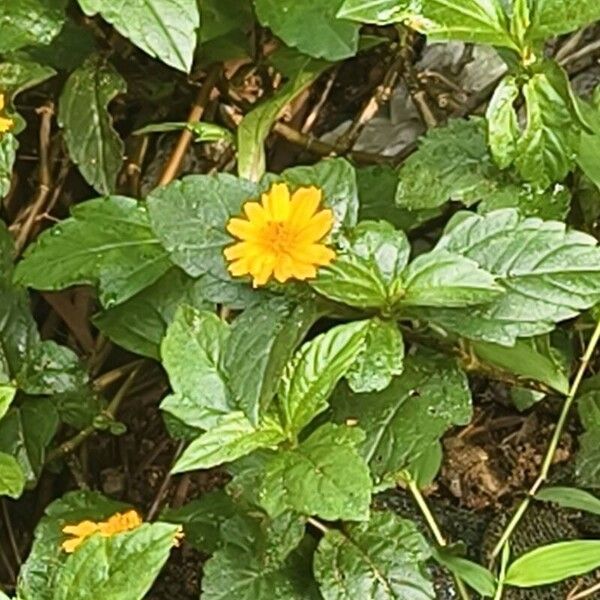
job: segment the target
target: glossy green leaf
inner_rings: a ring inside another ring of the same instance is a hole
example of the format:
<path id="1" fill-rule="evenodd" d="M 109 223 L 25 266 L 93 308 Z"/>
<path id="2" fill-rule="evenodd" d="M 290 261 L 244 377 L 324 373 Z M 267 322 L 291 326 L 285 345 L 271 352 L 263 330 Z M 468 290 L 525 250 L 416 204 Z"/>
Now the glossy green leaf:
<path id="1" fill-rule="evenodd" d="M 58 120 L 65 133 L 65 139 L 71 157 L 78 166 L 86 181 L 100 193 L 109 194 L 115 191 L 117 177 L 123 163 L 124 145 L 119 135 L 113 127 L 112 118 L 108 110 L 108 104 L 118 95 L 126 91 L 126 83 L 116 70 L 101 56 L 92 56 L 78 69 L 71 74 L 62 92 L 59 104 Z"/>
<path id="2" fill-rule="evenodd" d="M 0 384 L 0 420 L 5 415 L 9 408 L 16 394 L 17 390 L 13 385 L 9 383 L 10 384 Z"/>
<path id="3" fill-rule="evenodd" d="M 52 502 L 46 507 L 44 516 L 36 526 L 33 545 L 28 557 L 21 569 L 17 583 L 18 597 L 22 600 L 55 600 L 54 594 L 56 579 L 60 568 L 70 555 L 61 550 L 61 544 L 67 537 L 62 531 L 63 526 L 75 524 L 85 520 L 101 521 L 106 519 L 117 512 L 122 512 L 130 508 L 125 504 L 111 500 L 96 492 L 80 491 L 68 493 L 61 498 Z"/>
<path id="4" fill-rule="evenodd" d="M 195 0 L 137 0 L 125 3 L 112 0 L 78 0 L 83 11 L 90 16 L 98 13 L 124 36 L 148 54 L 177 69 L 186 72 L 191 70 L 200 19 L 199 6 Z"/>
<path id="5" fill-rule="evenodd" d="M 592 390 L 582 395 L 578 400 L 577 407 L 581 421 L 585 430 L 579 439 L 579 447 L 576 459 L 576 480 L 579 485 L 596 489 L 600 488 L 600 394 Z"/>
<path id="6" fill-rule="evenodd" d="M 158 358 L 160 354 L 160 344 L 180 305 L 185 304 L 198 309 L 208 309 L 212 305 L 205 300 L 202 291 L 202 281 L 193 279 L 177 268 L 172 268 L 153 284 L 123 303 L 97 314 L 93 319 L 94 323 L 103 334 L 122 347 L 132 352 L 153 358 Z M 135 319 L 130 318 L 135 314 Z"/>
<path id="7" fill-rule="evenodd" d="M 6 196 L 10 190 L 12 178 L 13 167 L 16 157 L 16 152 L 18 148 L 18 142 L 15 136 L 10 133 L 6 133 L 0 139 L 0 199 Z"/>
<path id="8" fill-rule="evenodd" d="M 465 212 L 454 215 L 436 248 L 463 255 L 475 261 L 483 268 L 497 277 L 497 282 L 506 288 L 506 293 L 484 308 L 462 309 L 439 308 L 434 310 L 419 309 L 420 314 L 431 321 L 468 338 L 513 346 L 517 337 L 529 337 L 551 331 L 555 323 L 571 318 L 597 303 L 600 298 L 600 252 L 593 237 L 577 231 L 567 230 L 564 223 L 521 218 L 516 210 L 504 209 L 481 216 Z"/>
<path id="9" fill-rule="evenodd" d="M 413 0 L 344 0 L 337 13 L 337 17 L 361 22 L 383 25 L 399 22 L 414 14 L 414 8 L 415 4 Z"/>
<path id="10" fill-rule="evenodd" d="M 472 561 L 462 558 L 443 548 L 433 548 L 433 555 L 436 561 L 462 580 L 479 594 L 484 597 L 493 597 L 496 589 L 496 581 L 494 575 L 487 569 L 479 564 Z"/>
<path id="11" fill-rule="evenodd" d="M 544 40 L 548 38 L 564 34 L 577 29 L 592 22 L 600 19 L 600 7 L 595 0 L 582 0 L 574 4 L 560 0 L 540 0 L 534 4 L 533 9 L 530 37 L 534 39 Z"/>
<path id="12" fill-rule="evenodd" d="M 178 525 L 159 523 L 145 523 L 133 531 L 109 537 L 93 536 L 84 542 L 77 550 L 68 557 L 58 570 L 55 582 L 53 600 L 71 600 L 95 597 L 110 598 L 116 600 L 142 600 L 158 575 L 176 541 Z"/>
<path id="13" fill-rule="evenodd" d="M 486 113 L 488 124 L 488 140 L 491 152 L 497 165 L 502 169 L 511 165 L 517 157 L 517 140 L 520 134 L 517 114 L 514 104 L 520 92 L 516 77 L 508 76 L 503 79 L 495 90 Z"/>
<path id="14" fill-rule="evenodd" d="M 405 357 L 403 374 L 394 378 L 386 389 L 377 393 L 357 394 L 342 386 L 336 392 L 332 400 L 334 421 L 342 423 L 352 420 L 366 433 L 366 438 L 360 449 L 377 483 L 389 475 L 404 469 L 424 453 L 453 425 L 468 424 L 472 414 L 470 394 L 466 377 L 463 372 L 446 360 L 429 354 Z"/>
<path id="15" fill-rule="evenodd" d="M 325 600 L 354 600 L 358 598 L 375 598 L 383 600 L 394 600 L 400 598 L 410 598 L 414 600 L 428 600 L 436 597 L 424 564 L 430 555 L 428 544 L 412 522 L 398 517 L 391 513 L 374 512 L 368 522 L 348 524 L 341 530 L 329 529 L 320 541 L 314 561 L 315 574 Z"/>
<path id="16" fill-rule="evenodd" d="M 72 217 L 56 225 L 41 235 L 36 242 L 28 248 L 24 259 L 16 268 L 16 278 L 20 283 L 37 289 L 56 290 L 79 284 L 98 284 L 101 303 L 106 309 L 130 298 L 156 281 L 171 267 L 167 254 L 151 231 L 145 206 L 129 198 L 115 196 L 108 198 L 93 200 L 75 206 L 72 210 Z"/>
<path id="17" fill-rule="evenodd" d="M 596 515 L 600 515 L 600 499 L 587 491 L 571 487 L 566 487 L 555 486 L 542 488 L 534 497 L 538 500 L 553 503 L 563 507 L 584 511 Z"/>
<path id="18" fill-rule="evenodd" d="M 207 469 L 224 463 L 231 462 L 260 448 L 273 448 L 285 438 L 284 433 L 279 425 L 271 421 L 262 422 L 255 428 L 241 411 L 236 411 L 223 416 L 215 426 L 195 440 L 188 446 L 171 471 L 177 473 L 200 469 Z"/>
<path id="19" fill-rule="evenodd" d="M 159 133 L 187 130 L 194 134 L 194 142 L 214 142 L 222 140 L 229 141 L 233 141 L 232 133 L 229 130 L 212 123 L 204 122 L 164 122 L 147 125 L 139 129 L 134 132 L 135 135 L 146 135 L 152 133 Z"/>
<path id="20" fill-rule="evenodd" d="M 200 5 L 201 20 L 199 33 L 200 42 L 205 43 L 215 39 L 220 38 L 235 30 L 244 29 L 253 22 L 253 17 L 252 4 L 251 0 L 204 0 Z"/>
<path id="21" fill-rule="evenodd" d="M 348 384 L 353 391 L 358 393 L 363 392 L 379 391 L 386 388 L 390 383 L 393 377 L 401 374 L 403 369 L 404 351 L 404 340 L 396 322 L 385 320 L 375 317 L 369 321 L 364 347 L 347 373 Z"/>
<path id="22" fill-rule="evenodd" d="M 273 518 L 289 509 L 304 515 L 316 515 L 328 520 L 344 519 L 361 521 L 368 519 L 372 485 L 367 466 L 357 449 L 364 440 L 364 433 L 359 429 L 326 423 L 295 448 L 283 449 L 272 455 L 266 464 L 259 493 L 261 504 Z"/>
<path id="23" fill-rule="evenodd" d="M 261 416 L 265 414 L 276 392 L 285 367 L 299 343 L 320 315 L 315 306 L 310 301 L 298 306 L 283 298 L 274 298 L 249 308 L 234 321 L 227 349 L 226 369 L 230 377 L 230 386 L 235 402 L 244 412 L 253 424 L 258 424 Z"/>
<path id="24" fill-rule="evenodd" d="M 505 583 L 513 586 L 526 588 L 549 584 L 586 573 L 595 569 L 600 566 L 600 540 L 575 540 L 552 544 L 538 548 L 523 555 L 509 565 L 506 575 Z"/>
<path id="25" fill-rule="evenodd" d="M 219 173 L 214 175 L 194 175 L 153 190 L 147 198 L 147 203 L 152 227 L 163 245 L 169 252 L 172 260 L 192 277 L 197 277 L 207 272 L 226 278 L 225 263 L 223 248 L 235 241 L 226 231 L 226 224 L 231 217 L 241 214 L 241 208 L 244 202 L 256 197 L 259 193 L 255 185 L 226 174 Z"/>
<path id="26" fill-rule="evenodd" d="M 15 499 L 19 498 L 23 492 L 25 484 L 25 476 L 17 460 L 12 456 L 0 451 L 0 496 L 8 496 Z"/>
<path id="27" fill-rule="evenodd" d="M 364 321 L 360 321 L 335 327 L 304 344 L 288 364 L 282 376 L 278 391 L 278 400 L 279 412 L 282 416 L 284 427 L 288 435 L 296 436 L 317 415 L 328 408 L 328 399 L 338 382 L 346 373 L 361 353 L 365 351 L 365 340 L 369 323 Z"/>
<path id="28" fill-rule="evenodd" d="M 161 409 L 182 421 L 188 426 L 198 429 L 209 429 L 217 425 L 224 416 L 236 410 L 232 400 L 224 367 L 224 353 L 229 334 L 229 326 L 214 313 L 206 311 L 201 311 L 190 306 L 182 306 L 176 313 L 161 346 L 162 363 L 169 377 L 174 394 L 167 397 L 161 404 Z"/>
<path id="29" fill-rule="evenodd" d="M 254 0 L 257 16 L 261 24 L 268 27 L 289 46 L 297 48 L 302 52 L 315 57 L 335 61 L 353 56 L 358 50 L 359 26 L 351 21 L 335 18 L 340 6 L 340 0 L 306 0 L 300 3 L 289 0 Z"/>
<path id="30" fill-rule="evenodd" d="M 404 271 L 402 285 L 404 289 L 400 302 L 400 306 L 461 307 L 488 303 L 504 293 L 504 288 L 495 283 L 495 276 L 480 268 L 476 262 L 457 254 L 437 250 L 417 257 Z"/>
<path id="31" fill-rule="evenodd" d="M 65 8 L 68 0 L 20 0 L 16 2 L 3 2 L 0 6 L 0 21 L 2 25 L 2 35 L 0 41 L 0 54 L 16 50 L 30 44 L 48 44 L 59 32 L 65 19 Z"/>

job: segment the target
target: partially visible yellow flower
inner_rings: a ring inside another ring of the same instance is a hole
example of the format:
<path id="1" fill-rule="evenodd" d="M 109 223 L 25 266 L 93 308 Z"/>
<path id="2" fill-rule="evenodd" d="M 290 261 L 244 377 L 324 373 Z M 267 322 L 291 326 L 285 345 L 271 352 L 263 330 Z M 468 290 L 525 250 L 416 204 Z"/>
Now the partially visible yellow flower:
<path id="1" fill-rule="evenodd" d="M 231 218 L 227 225 L 227 231 L 241 241 L 225 249 L 225 258 L 230 262 L 229 271 L 235 277 L 251 275 L 254 287 L 266 284 L 272 277 L 282 283 L 290 279 L 304 280 L 316 277 L 317 267 L 329 265 L 335 259 L 335 251 L 321 243 L 333 228 L 333 212 L 328 209 L 319 210 L 322 200 L 322 191 L 315 187 L 300 187 L 292 195 L 286 183 L 274 184 L 268 192 L 262 195 L 261 202 L 246 202 L 243 207 L 246 218 Z"/>
<path id="2" fill-rule="evenodd" d="M 135 510 L 131 510 L 124 513 L 117 513 L 109 518 L 105 521 L 95 522 L 88 520 L 83 521 L 75 525 L 68 525 L 62 528 L 63 533 L 73 536 L 75 536 L 64 541 L 61 546 L 64 551 L 68 553 L 73 553 L 78 546 L 87 538 L 96 533 L 103 537 L 108 537 L 135 529 L 142 524 L 142 520 L 139 514 Z"/>
<path id="3" fill-rule="evenodd" d="M 0 116 L 0 133 L 4 133 L 9 131 L 14 125 L 13 119 Z M 0 93 L 0 112 L 4 110 L 5 102 L 4 95 Z"/>

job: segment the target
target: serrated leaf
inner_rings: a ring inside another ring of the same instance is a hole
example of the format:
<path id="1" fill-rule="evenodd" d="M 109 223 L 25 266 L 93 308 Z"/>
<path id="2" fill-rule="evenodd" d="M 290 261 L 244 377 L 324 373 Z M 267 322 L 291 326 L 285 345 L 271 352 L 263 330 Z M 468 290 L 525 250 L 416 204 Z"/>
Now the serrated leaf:
<path id="1" fill-rule="evenodd" d="M 72 73 L 63 89 L 59 103 L 58 121 L 65 132 L 65 140 L 71 157 L 78 166 L 86 181 L 100 193 L 109 194 L 115 191 L 117 176 L 122 166 L 125 145 L 113 127 L 112 118 L 108 110 L 108 104 L 118 95 L 126 91 L 126 83 L 114 68 L 102 57 L 92 56 L 78 69 Z"/>
<path id="2" fill-rule="evenodd" d="M 576 479 L 578 484 L 582 486 L 596 489 L 600 488 L 600 396 L 597 392 L 592 390 L 582 395 L 578 400 L 577 409 L 585 431 L 579 438 L 579 448 L 576 459 Z"/>
<path id="3" fill-rule="evenodd" d="M 433 548 L 433 555 L 436 561 L 462 580 L 484 597 L 493 597 L 496 589 L 496 581 L 494 575 L 487 569 L 479 564 L 458 556 L 443 548 Z"/>
<path id="4" fill-rule="evenodd" d="M 18 147 L 18 142 L 15 136 L 10 133 L 5 133 L 0 139 L 0 199 L 6 196 L 10 190 L 12 178 L 12 173 Z"/>
<path id="5" fill-rule="evenodd" d="M 486 271 L 480 268 L 476 262 L 457 254 L 437 250 L 417 257 L 404 271 L 402 284 L 403 292 L 399 305 L 414 306 L 447 307 L 461 307 L 488 303 L 504 293 L 504 288 L 495 283 L 495 277 Z"/>
<path id="6" fill-rule="evenodd" d="M 364 433 L 360 430 L 328 423 L 319 428 L 294 449 L 281 449 L 277 454 L 273 454 L 265 466 L 259 495 L 262 505 L 273 518 L 289 509 L 304 515 L 317 515 L 327 520 L 345 519 L 362 521 L 368 519 L 372 485 L 367 466 L 356 449 L 364 439 Z"/>
<path id="7" fill-rule="evenodd" d="M 497 165 L 502 169 L 506 168 L 512 164 L 517 156 L 517 143 L 520 133 L 517 114 L 514 105 L 520 91 L 515 76 L 508 76 L 503 79 L 495 90 L 486 112 L 486 116 L 488 123 L 488 140 L 491 152 Z"/>
<path id="8" fill-rule="evenodd" d="M 199 6 L 195 0 L 137 0 L 125 2 L 116 2 L 112 0 L 79 0 L 80 6 L 89 17 L 98 13 L 124 36 L 151 56 L 181 71 L 190 72 L 197 40 L 197 30 L 200 25 Z"/>
<path id="9" fill-rule="evenodd" d="M 353 420 L 365 433 L 366 438 L 360 449 L 362 455 L 368 463 L 376 483 L 403 469 L 416 460 L 453 425 L 467 424 L 472 416 L 471 400 L 466 376 L 456 366 L 434 355 L 426 354 L 406 357 L 403 373 L 394 378 L 389 386 L 381 392 L 364 394 L 355 394 L 345 387 L 339 387 L 332 400 L 334 421 L 342 423 Z"/>
<path id="10" fill-rule="evenodd" d="M 302 339 L 320 315 L 315 305 L 309 302 L 299 305 L 293 305 L 288 299 L 276 297 L 246 309 L 233 323 L 227 349 L 226 369 L 230 376 L 230 386 L 235 402 L 244 412 L 253 424 L 258 424 L 260 417 L 265 414 L 275 394 L 285 366 Z"/>
<path id="11" fill-rule="evenodd" d="M 544 0 L 533 4 L 532 24 L 529 33 L 529 37 L 536 40 L 543 40 L 569 32 L 600 19 L 600 7 L 595 0 L 580 0 L 576 5 L 559 0 Z"/>
<path id="12" fill-rule="evenodd" d="M 364 349 L 368 325 L 367 320 L 335 327 L 304 344 L 285 368 L 278 390 L 278 400 L 279 412 L 282 416 L 284 428 L 287 434 L 294 437 L 319 414 L 328 408 L 328 399 L 338 382 L 342 378 Z"/>
<path id="13" fill-rule="evenodd" d="M 271 421 L 263 422 L 256 427 L 252 425 L 243 412 L 237 411 L 223 416 L 215 426 L 195 440 L 188 446 L 171 471 L 177 473 L 200 469 L 207 469 L 224 463 L 231 462 L 260 448 L 273 448 L 286 437 L 279 425 Z"/>
<path id="14" fill-rule="evenodd" d="M 596 515 L 600 515 L 600 499 L 588 492 L 581 489 L 570 487 L 553 486 L 543 488 L 535 495 L 535 499 L 541 501 L 554 503 L 562 507 L 584 511 Z"/>
<path id="15" fill-rule="evenodd" d="M 396 322 L 385 320 L 375 317 L 369 321 L 368 330 L 366 334 L 364 348 L 348 372 L 346 378 L 351 389 L 356 393 L 364 392 L 379 391 L 386 388 L 390 383 L 393 377 L 401 374 L 403 369 L 404 351 L 404 340 Z"/>
<path id="16" fill-rule="evenodd" d="M 310 284 L 316 291 L 330 299 L 350 305 L 363 308 L 374 307 L 388 307 L 394 304 L 401 291 L 400 275 L 406 265 L 410 251 L 410 247 L 405 234 L 384 221 L 376 222 L 364 221 L 354 228 L 342 243 L 342 248 L 332 265 L 319 270 L 318 277 Z"/>
<path id="17" fill-rule="evenodd" d="M 89 201 L 75 206 L 72 210 L 72 217 L 60 223 L 42 234 L 35 243 L 29 247 L 22 262 L 16 268 L 16 278 L 20 283 L 37 289 L 56 290 L 79 284 L 98 284 L 101 303 L 107 308 L 127 300 L 159 279 L 171 266 L 167 254 L 151 231 L 146 210 L 144 206 L 129 198 L 116 196 Z"/>
<path id="18" fill-rule="evenodd" d="M 0 54 L 16 50 L 30 44 L 48 44 L 59 32 L 65 19 L 65 8 L 68 0 L 20 0 L 16 2 L 3 2 L 0 6 L 0 22 L 2 22 L 2 35 L 0 41 Z"/>
<path id="19" fill-rule="evenodd" d="M 505 47 L 518 50 L 518 46 L 509 33 L 508 21 L 501 0 L 422 0 L 422 12 L 408 21 L 410 25 L 428 36 L 429 40 L 433 42 L 454 40 Z"/>
<path id="20" fill-rule="evenodd" d="M 517 337 L 530 337 L 551 331 L 555 323 L 571 318 L 597 303 L 600 298 L 600 252 L 593 237 L 577 231 L 567 230 L 564 223 L 531 218 L 523 219 L 514 209 L 504 209 L 481 216 L 465 212 L 457 214 L 450 222 L 436 248 L 459 254 L 476 261 L 482 268 L 495 275 L 499 284 L 506 288 L 506 293 L 486 307 L 468 310 L 439 308 L 434 310 L 418 309 L 422 316 L 439 325 L 468 338 L 511 346 Z"/>
<path id="21" fill-rule="evenodd" d="M 273 125 L 287 104 L 291 103 L 294 98 L 315 81 L 318 76 L 331 64 L 324 61 L 317 60 L 306 57 L 296 72 L 290 75 L 289 81 L 282 86 L 274 96 L 262 103 L 244 116 L 237 129 L 238 171 L 240 177 L 252 181 L 259 181 L 266 171 L 266 157 L 264 143 Z"/>
<path id="22" fill-rule="evenodd" d="M 415 4 L 414 0 L 344 0 L 337 13 L 337 17 L 361 22 L 382 25 L 399 22 L 415 13 Z"/>
<path id="23" fill-rule="evenodd" d="M 509 565 L 504 582 L 509 585 L 524 588 L 534 587 L 553 583 L 589 572 L 600 566 L 600 540 L 575 540 L 552 544 L 540 547 L 523 555 Z"/>
<path id="24" fill-rule="evenodd" d="M 125 504 L 108 499 L 97 492 L 81 491 L 68 493 L 45 508 L 45 515 L 36 526 L 33 545 L 27 559 L 21 568 L 17 585 L 18 597 L 23 600 L 54 600 L 54 587 L 59 568 L 69 556 L 60 547 L 66 536 L 61 530 L 65 525 L 76 524 L 84 520 L 101 521 L 120 511 L 130 508 Z"/>
<path id="25" fill-rule="evenodd" d="M 340 0 L 305 0 L 302 4 L 289 0 L 254 0 L 255 7 L 258 18 L 261 24 L 268 27 L 289 46 L 296 48 L 308 55 L 333 61 L 341 60 L 354 55 L 358 51 L 359 26 L 352 22 L 336 18 L 336 14 L 340 6 Z"/>
<path id="26" fill-rule="evenodd" d="M 216 276 L 227 277 L 223 248 L 234 241 L 225 230 L 228 219 L 240 213 L 243 203 L 259 195 L 257 187 L 251 183 L 226 174 L 219 173 L 214 175 L 193 175 L 154 190 L 148 195 L 147 202 L 151 224 L 160 241 L 170 254 L 172 261 L 194 278 L 208 272 Z"/>
<path id="27" fill-rule="evenodd" d="M 21 403 L 18 407 L 12 406 L 0 422 L 0 452 L 9 454 L 16 459 L 25 477 L 27 485 L 31 486 L 35 483 L 41 472 L 45 462 L 46 450 L 53 438 L 58 428 L 59 423 L 57 411 L 52 403 L 46 399 L 34 399 L 30 398 Z"/>
<path id="28" fill-rule="evenodd" d="M 23 492 L 25 484 L 25 476 L 17 460 L 12 456 L 0 451 L 0 496 L 8 496 L 15 499 L 19 498 Z"/>
<path id="29" fill-rule="evenodd" d="M 436 598 L 432 583 L 427 575 L 424 563 L 430 556 L 429 546 L 412 522 L 398 517 L 391 513 L 374 512 L 368 522 L 355 524 L 346 524 L 342 532 L 331 528 L 320 541 L 314 561 L 315 574 L 325 600 L 354 600 L 359 597 L 392 600 L 403 598 L 414 600 L 428 600 Z"/>
<path id="30" fill-rule="evenodd" d="M 224 416 L 234 411 L 235 407 L 232 401 L 224 366 L 224 353 L 229 334 L 229 326 L 214 313 L 199 310 L 190 306 L 183 306 L 178 309 L 163 341 L 161 347 L 162 363 L 169 377 L 174 394 L 167 397 L 161 404 L 160 408 L 195 429 L 209 429 L 217 425 Z"/>
<path id="31" fill-rule="evenodd" d="M 132 352 L 157 359 L 160 355 L 160 344 L 180 305 L 185 304 L 197 309 L 209 309 L 211 304 L 205 300 L 202 292 L 203 286 L 202 281 L 193 279 L 177 268 L 171 268 L 160 279 L 125 302 L 94 316 L 93 323 L 103 334 L 122 347 Z M 135 314 L 135 319 L 130 318 Z"/>

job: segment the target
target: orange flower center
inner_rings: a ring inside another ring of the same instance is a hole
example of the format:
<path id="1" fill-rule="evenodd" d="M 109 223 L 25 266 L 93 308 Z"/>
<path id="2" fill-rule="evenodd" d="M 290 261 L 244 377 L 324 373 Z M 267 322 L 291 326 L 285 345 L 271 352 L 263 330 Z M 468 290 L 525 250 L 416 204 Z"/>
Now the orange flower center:
<path id="1" fill-rule="evenodd" d="M 265 229 L 265 240 L 270 248 L 277 253 L 286 253 L 294 242 L 295 237 L 294 232 L 290 231 L 289 227 L 285 223 L 277 222 L 269 222 Z"/>

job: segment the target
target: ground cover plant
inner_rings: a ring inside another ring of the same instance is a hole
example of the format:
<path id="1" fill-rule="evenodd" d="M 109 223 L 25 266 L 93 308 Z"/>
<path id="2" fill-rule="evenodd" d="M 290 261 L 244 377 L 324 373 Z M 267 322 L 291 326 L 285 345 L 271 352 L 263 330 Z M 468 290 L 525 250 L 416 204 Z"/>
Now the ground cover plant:
<path id="1" fill-rule="evenodd" d="M 462 598 L 600 598 L 600 391 L 597 348 L 600 337 L 600 86 L 600 5 L 594 0 L 194 0 L 0 0 L 0 600 L 166 599 L 331 600 Z"/>

